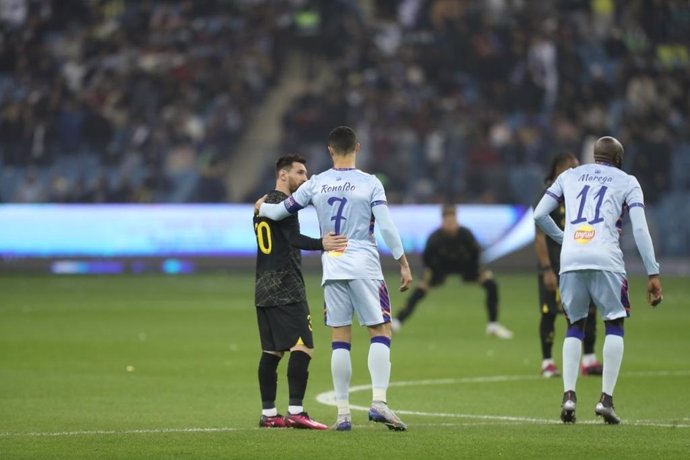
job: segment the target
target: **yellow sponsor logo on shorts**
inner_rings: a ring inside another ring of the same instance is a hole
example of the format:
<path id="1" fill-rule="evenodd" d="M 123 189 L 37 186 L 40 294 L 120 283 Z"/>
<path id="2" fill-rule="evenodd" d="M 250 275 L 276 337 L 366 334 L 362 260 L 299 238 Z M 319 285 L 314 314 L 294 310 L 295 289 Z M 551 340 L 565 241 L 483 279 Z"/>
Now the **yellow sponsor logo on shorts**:
<path id="1" fill-rule="evenodd" d="M 331 257 L 339 257 L 343 255 L 345 251 L 331 250 L 333 251 L 328 251 L 327 254 Z"/>
<path id="2" fill-rule="evenodd" d="M 591 242 L 595 235 L 595 229 L 590 225 L 585 225 L 580 226 L 575 232 L 574 235 L 574 239 L 577 243 L 582 244 L 587 244 Z"/>

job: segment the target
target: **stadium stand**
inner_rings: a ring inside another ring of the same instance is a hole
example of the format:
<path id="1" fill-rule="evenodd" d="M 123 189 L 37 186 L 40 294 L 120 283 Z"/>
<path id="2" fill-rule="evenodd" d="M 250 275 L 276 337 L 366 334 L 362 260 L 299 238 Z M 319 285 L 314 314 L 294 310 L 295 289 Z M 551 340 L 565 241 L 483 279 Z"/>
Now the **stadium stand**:
<path id="1" fill-rule="evenodd" d="M 255 115 L 282 78 L 301 79 L 303 89 L 286 107 L 275 150 L 262 153 L 267 160 L 287 151 L 307 155 L 311 172 L 327 166 L 323 134 L 338 123 L 354 126 L 364 142 L 363 168 L 378 175 L 388 187 L 390 202 L 533 203 L 552 155 L 569 150 L 584 158 L 592 139 L 604 134 L 616 135 L 627 147 L 625 167 L 640 177 L 650 205 L 663 215 L 690 194 L 690 6 L 684 1 L 559 0 L 552 2 L 454 0 L 222 1 L 191 2 L 104 0 L 1 0 L 0 7 L 2 26 L 0 53 L 0 200 L 7 202 L 223 202 L 231 196 L 250 202 L 272 183 L 271 168 L 242 191 L 231 195 L 227 185 L 242 172 L 229 167 L 246 132 L 261 133 L 267 121 Z M 665 239 L 666 251 L 689 250 L 687 238 Z M 300 72 L 284 74 L 286 59 L 301 58 Z M 689 235 L 689 218 L 672 229 Z"/>

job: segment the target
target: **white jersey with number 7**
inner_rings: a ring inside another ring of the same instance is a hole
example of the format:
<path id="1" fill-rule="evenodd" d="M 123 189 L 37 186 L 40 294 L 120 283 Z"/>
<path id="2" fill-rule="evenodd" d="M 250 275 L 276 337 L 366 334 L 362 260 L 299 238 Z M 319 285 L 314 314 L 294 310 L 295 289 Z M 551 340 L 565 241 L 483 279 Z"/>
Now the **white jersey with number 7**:
<path id="1" fill-rule="evenodd" d="M 323 280 L 370 279 L 383 279 L 378 250 L 374 236 L 374 219 L 372 209 L 377 206 L 387 206 L 385 191 L 379 179 L 372 175 L 353 168 L 333 168 L 313 176 L 298 189 L 285 203 L 285 207 L 292 213 L 311 204 L 315 207 L 322 235 L 332 232 L 348 236 L 347 250 L 340 252 L 324 252 L 322 256 Z"/>

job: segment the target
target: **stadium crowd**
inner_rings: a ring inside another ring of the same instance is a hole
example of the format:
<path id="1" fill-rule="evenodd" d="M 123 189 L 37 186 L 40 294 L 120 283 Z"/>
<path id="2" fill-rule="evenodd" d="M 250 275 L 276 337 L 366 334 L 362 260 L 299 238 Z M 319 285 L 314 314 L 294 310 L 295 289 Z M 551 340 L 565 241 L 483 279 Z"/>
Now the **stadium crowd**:
<path id="1" fill-rule="evenodd" d="M 4 201 L 35 202 L 109 202 L 222 201 L 226 199 L 222 167 L 256 108 L 281 71 L 283 37 L 290 23 L 281 20 L 291 9 L 280 2 L 191 1 L 63 0 L 1 0 L 0 5 L 2 28 L 0 47 L 0 147 Z"/>
<path id="2" fill-rule="evenodd" d="M 406 0 L 378 1 L 373 23 L 358 22 L 354 13 L 345 29 L 347 48 L 324 39 L 320 51 L 334 71 L 329 83 L 299 96 L 285 116 L 284 150 L 310 152 L 316 163 L 322 150 L 323 131 L 344 119 L 369 139 L 364 151 L 373 153 L 366 168 L 385 178 L 393 202 L 506 202 L 530 204 L 541 188 L 546 167 L 554 155 L 567 151 L 580 155 L 597 135 L 615 134 L 627 146 L 626 169 L 639 176 L 650 204 L 674 187 L 687 190 L 690 183 L 674 165 L 678 162 L 690 163 L 690 4 L 680 1 L 565 0 L 550 2 L 505 1 Z"/>
<path id="3" fill-rule="evenodd" d="M 280 79 L 284 56 L 297 52 L 307 57 L 305 78 L 326 74 L 325 84 L 314 85 L 291 103 L 284 117 L 284 137 L 278 153 L 298 152 L 308 157 L 311 172 L 327 166 L 323 137 L 330 127 L 346 123 L 356 128 L 364 142 L 361 167 L 382 177 L 393 204 L 443 201 L 531 203 L 541 188 L 546 166 L 554 154 L 570 151 L 579 156 L 599 134 L 616 135 L 626 146 L 626 169 L 639 176 L 652 206 L 671 191 L 689 191 L 690 180 L 684 172 L 690 165 L 690 5 L 679 0 L 560 0 L 548 3 L 517 0 L 352 0 L 320 1 L 224 0 L 170 2 L 161 0 L 1 0 L 2 40 L 0 44 L 0 141 L 3 201 L 29 202 L 214 202 L 226 200 L 225 164 L 266 93 Z M 257 181 L 257 191 L 273 180 L 267 167 L 267 178 Z"/>

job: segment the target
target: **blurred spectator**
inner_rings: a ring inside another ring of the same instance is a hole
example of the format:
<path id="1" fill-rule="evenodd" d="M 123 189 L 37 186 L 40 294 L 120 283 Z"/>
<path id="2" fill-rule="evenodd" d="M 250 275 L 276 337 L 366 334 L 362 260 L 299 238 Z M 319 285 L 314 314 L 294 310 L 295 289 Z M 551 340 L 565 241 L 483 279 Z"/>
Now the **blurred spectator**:
<path id="1" fill-rule="evenodd" d="M 13 201 L 20 203 L 39 203 L 45 201 L 47 195 L 42 182 L 39 179 L 33 171 L 29 171 L 26 175 L 23 181 L 19 185 L 16 191 L 16 195 Z"/>
<path id="2" fill-rule="evenodd" d="M 355 125 L 364 145 L 363 167 L 386 181 L 390 202 L 438 201 L 531 203 L 534 173 L 560 151 L 582 152 L 587 138 L 609 134 L 622 138 L 629 153 L 625 166 L 650 172 L 645 190 L 653 204 L 673 187 L 688 188 L 689 181 L 671 180 L 673 163 L 690 139 L 690 4 L 675 0 L 559 0 L 552 2 L 457 0 L 277 0 L 178 2 L 159 0 L 0 0 L 0 166 L 13 172 L 34 200 L 166 202 L 214 201 L 227 199 L 225 174 L 228 162 L 270 87 L 281 80 L 284 59 L 293 53 L 309 56 L 304 73 L 319 80 L 293 100 L 283 116 L 284 137 L 279 151 L 305 154 L 313 171 L 328 162 L 323 149 L 324 132 L 339 124 Z M 26 184 L 27 167 L 39 172 L 34 179 L 46 184 Z M 259 191 L 274 178 L 256 178 Z M 18 189 L 0 198 L 19 199 Z"/>
<path id="3" fill-rule="evenodd" d="M 200 2 L 105 0 L 0 0 L 0 164 L 12 167 L 41 166 L 49 169 L 71 164 L 90 182 L 101 175 L 112 177 L 126 174 L 133 155 L 141 158 L 136 174 L 129 178 L 129 187 L 152 199 L 163 201 L 188 201 L 194 199 L 191 184 L 197 179 L 196 157 L 208 147 L 217 151 L 220 164 L 229 160 L 235 145 L 267 90 L 278 80 L 284 54 L 273 50 L 289 51 L 289 31 L 296 13 L 303 12 L 300 2 L 207 0 Z M 74 184 L 77 200 L 105 201 L 112 191 L 101 178 L 96 189 L 83 189 L 81 179 Z M 170 163 L 176 163 L 180 145 L 185 145 L 189 160 L 169 170 Z M 143 185 L 144 177 L 151 177 L 149 185 L 160 184 L 167 188 L 152 190 Z M 117 201 L 132 193 L 116 193 Z M 303 33 L 308 24 L 302 20 L 300 27 Z M 185 175 L 178 169 L 186 166 Z"/>
<path id="4" fill-rule="evenodd" d="M 207 160 L 207 164 L 201 166 L 200 171 L 200 176 L 197 182 L 192 201 L 203 203 L 222 203 L 227 201 L 228 194 L 225 182 L 225 169 L 215 156 Z"/>
<path id="5" fill-rule="evenodd" d="M 359 27 L 343 30 L 350 47 L 347 53 L 322 59 L 324 68 L 333 69 L 331 84 L 298 97 L 285 114 L 283 151 L 310 152 L 313 144 L 322 143 L 324 134 L 332 124 L 351 124 L 370 136 L 368 171 L 386 178 L 390 202 L 446 201 L 531 203 L 534 178 L 555 153 L 566 151 L 582 152 L 587 138 L 608 135 L 623 137 L 630 155 L 629 166 L 649 181 L 645 188 L 652 204 L 669 191 L 671 160 L 690 139 L 690 4 L 671 0 L 595 1 L 520 2 L 467 0 L 384 0 L 373 2 L 374 10 Z M 411 165 L 415 175 L 407 178 L 400 174 Z M 325 103 L 342 94 L 339 104 Z M 334 107 L 341 116 L 333 120 Z M 412 140 L 401 145 L 400 137 Z"/>

